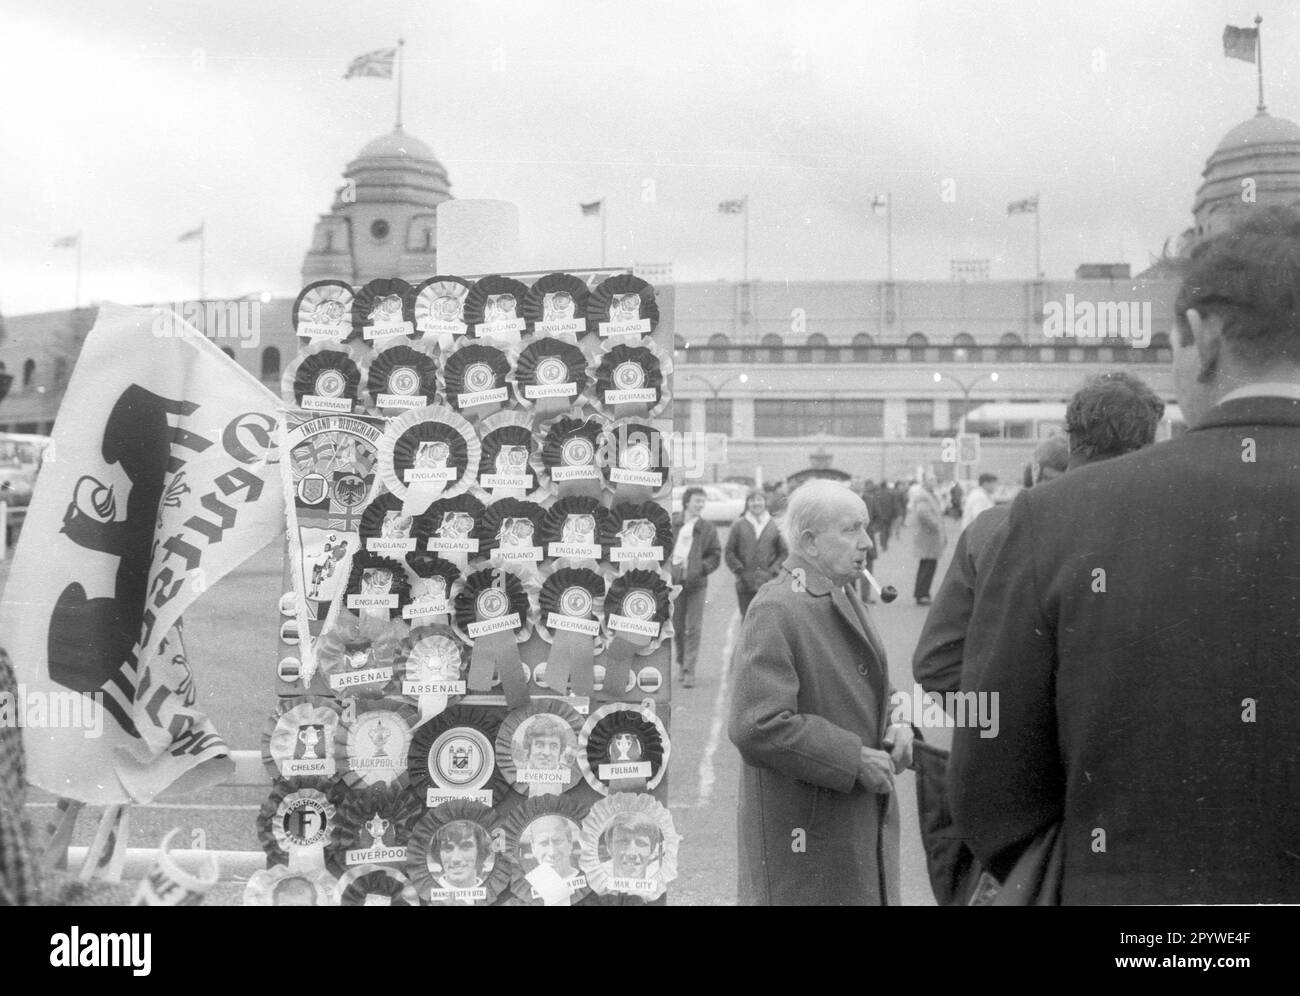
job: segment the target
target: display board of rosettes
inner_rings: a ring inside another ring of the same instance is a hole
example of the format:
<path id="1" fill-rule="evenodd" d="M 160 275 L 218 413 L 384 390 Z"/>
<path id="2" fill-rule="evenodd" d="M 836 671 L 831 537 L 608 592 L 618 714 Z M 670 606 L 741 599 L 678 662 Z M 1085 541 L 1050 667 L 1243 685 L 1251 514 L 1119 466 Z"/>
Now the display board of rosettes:
<path id="1" fill-rule="evenodd" d="M 257 819 L 268 868 L 250 878 L 245 902 L 256 905 L 628 905 L 663 902 L 676 870 L 679 839 L 667 806 L 672 642 L 671 521 L 672 329 L 661 318 L 653 286 L 627 272 L 596 273 L 374 280 L 360 288 L 329 279 L 302 288 L 291 315 L 301 347 L 283 375 L 281 459 L 288 523 L 277 676 L 279 696 L 263 733 L 263 761 L 274 783 Z"/>

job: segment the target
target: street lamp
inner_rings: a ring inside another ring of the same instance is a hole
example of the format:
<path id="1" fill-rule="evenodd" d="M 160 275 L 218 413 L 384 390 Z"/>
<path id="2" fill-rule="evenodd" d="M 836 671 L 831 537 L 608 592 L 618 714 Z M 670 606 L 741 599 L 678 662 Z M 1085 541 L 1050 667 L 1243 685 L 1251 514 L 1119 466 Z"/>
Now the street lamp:
<path id="1" fill-rule="evenodd" d="M 744 385 L 749 381 L 748 373 L 732 374 L 717 384 L 699 374 L 692 373 L 685 375 L 684 380 L 696 380 L 704 384 L 711 394 L 711 399 L 717 402 L 723 389 L 734 380 Z M 713 482 L 717 484 L 718 468 L 715 462 L 713 474 Z"/>
<path id="2" fill-rule="evenodd" d="M 933 376 L 934 383 L 940 383 L 945 379 L 950 380 L 960 388 L 963 394 L 963 405 L 958 427 L 958 438 L 965 433 L 971 392 L 974 387 L 986 379 L 992 382 L 998 382 L 999 375 L 996 371 L 984 374 L 968 382 L 963 381 L 950 374 L 935 372 Z M 964 467 L 968 469 L 969 465 L 959 462 L 958 469 L 961 478 L 965 478 L 969 473 L 960 473 Z M 958 443 L 958 451 L 960 455 L 960 437 Z"/>

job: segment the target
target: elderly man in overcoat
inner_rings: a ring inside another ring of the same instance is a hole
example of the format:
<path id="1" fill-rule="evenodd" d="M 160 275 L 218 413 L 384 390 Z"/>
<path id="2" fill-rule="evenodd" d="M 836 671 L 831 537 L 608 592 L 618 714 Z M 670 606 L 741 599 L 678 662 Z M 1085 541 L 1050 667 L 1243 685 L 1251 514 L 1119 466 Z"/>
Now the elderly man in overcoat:
<path id="1" fill-rule="evenodd" d="M 893 800 L 894 774 L 910 764 L 912 729 L 888 724 L 890 690 L 884 645 L 861 600 L 844 589 L 858 577 L 870 546 L 867 508 L 858 496 L 837 482 L 811 481 L 794 491 L 786 512 L 785 529 L 790 553 L 779 575 L 761 588 L 744 620 L 736 656 L 737 679 L 728 733 L 743 757 L 739 805 L 739 902 L 743 905 L 879 905 L 896 903 L 899 867 L 897 807 Z"/>

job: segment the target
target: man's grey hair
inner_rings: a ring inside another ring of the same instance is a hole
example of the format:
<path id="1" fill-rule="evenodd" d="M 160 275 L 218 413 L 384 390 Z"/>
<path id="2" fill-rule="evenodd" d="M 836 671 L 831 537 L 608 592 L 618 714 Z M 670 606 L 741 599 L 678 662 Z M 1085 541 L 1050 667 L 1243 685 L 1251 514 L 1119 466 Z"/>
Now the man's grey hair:
<path id="1" fill-rule="evenodd" d="M 846 495 L 861 500 L 846 484 L 833 480 L 815 479 L 803 484 L 794 491 L 787 504 L 782 530 L 790 550 L 797 550 L 800 539 L 804 532 L 810 532 L 815 536 L 826 530 L 831 524 L 833 506 Z"/>

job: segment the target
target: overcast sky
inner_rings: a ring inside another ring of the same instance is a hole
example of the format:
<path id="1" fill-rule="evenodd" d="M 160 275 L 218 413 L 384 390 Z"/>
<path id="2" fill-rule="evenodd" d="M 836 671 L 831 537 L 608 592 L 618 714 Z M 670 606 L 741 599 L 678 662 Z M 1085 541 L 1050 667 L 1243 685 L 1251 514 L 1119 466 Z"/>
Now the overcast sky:
<path id="1" fill-rule="evenodd" d="M 1223 25 L 1248 26 L 1262 12 L 1266 101 L 1276 116 L 1300 117 L 1290 82 L 1300 70 L 1300 10 L 1290 0 L 1043 3 L 1033 0 L 954 4 L 751 0 L 520 0 L 505 2 L 211 0 L 204 2 L 6 0 L 0 31 L 0 309 L 10 314 L 72 306 L 75 252 L 49 247 L 59 235 L 84 233 L 83 299 L 172 300 L 196 294 L 197 247 L 177 235 L 206 221 L 209 296 L 294 292 L 314 222 L 329 206 L 345 165 L 367 141 L 393 128 L 394 83 L 341 77 L 352 56 L 407 39 L 405 130 L 427 142 L 448 169 L 455 197 L 507 199 L 520 205 L 523 266 L 565 268 L 598 263 L 600 220 L 579 215 L 578 202 L 608 197 L 609 263 L 672 262 L 677 281 L 740 278 L 743 218 L 717 213 L 720 200 L 750 195 L 750 273 L 759 280 L 884 278 L 885 224 L 869 208 L 872 193 L 893 192 L 895 276 L 946 280 L 953 258 L 989 258 L 993 278 L 1033 275 L 1033 218 L 1006 215 L 1007 202 L 1040 192 L 1044 268 L 1049 276 L 1069 276 L 1080 261 L 1129 261 L 1138 269 L 1186 225 L 1204 161 L 1226 131 L 1256 110 L 1255 68 L 1222 56 Z"/>

